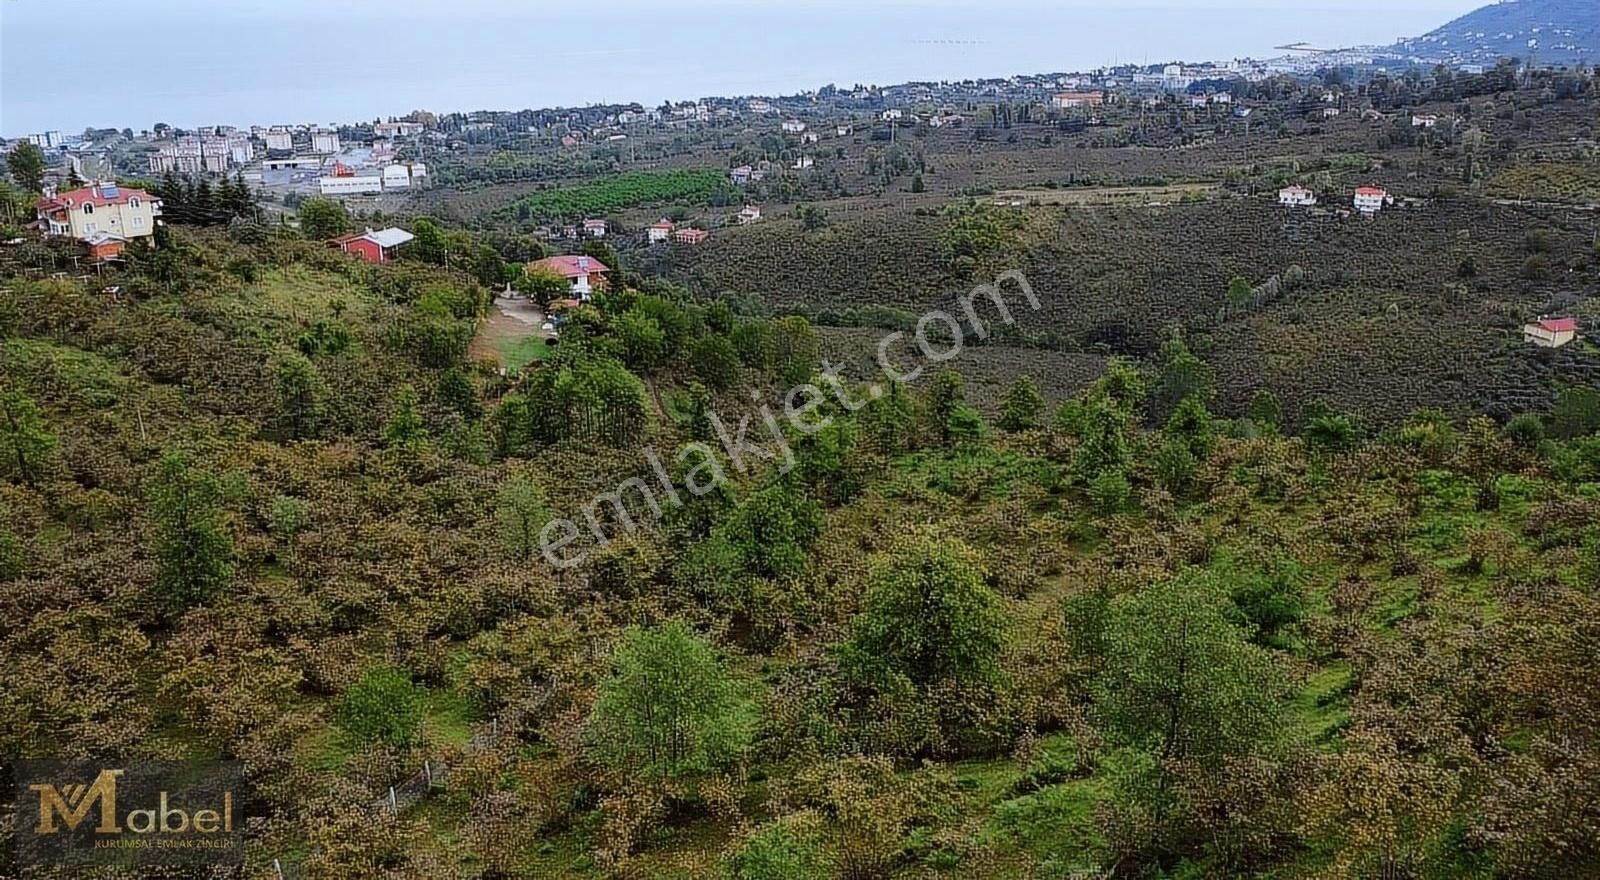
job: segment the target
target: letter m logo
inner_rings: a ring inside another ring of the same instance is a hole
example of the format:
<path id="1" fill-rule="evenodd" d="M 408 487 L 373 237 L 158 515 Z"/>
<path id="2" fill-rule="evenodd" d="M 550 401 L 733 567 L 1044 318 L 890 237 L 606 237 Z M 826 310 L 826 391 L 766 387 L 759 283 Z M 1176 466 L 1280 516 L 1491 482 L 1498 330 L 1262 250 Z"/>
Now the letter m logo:
<path id="1" fill-rule="evenodd" d="M 39 795 L 39 820 L 36 833 L 49 834 L 58 832 L 56 820 L 57 813 L 69 831 L 75 831 L 85 818 L 96 801 L 100 803 L 100 821 L 95 830 L 99 833 L 117 833 L 121 831 L 116 819 L 116 792 L 117 778 L 123 774 L 124 770 L 102 770 L 91 785 L 70 784 L 62 788 L 45 784 L 33 784 L 28 787 Z"/>

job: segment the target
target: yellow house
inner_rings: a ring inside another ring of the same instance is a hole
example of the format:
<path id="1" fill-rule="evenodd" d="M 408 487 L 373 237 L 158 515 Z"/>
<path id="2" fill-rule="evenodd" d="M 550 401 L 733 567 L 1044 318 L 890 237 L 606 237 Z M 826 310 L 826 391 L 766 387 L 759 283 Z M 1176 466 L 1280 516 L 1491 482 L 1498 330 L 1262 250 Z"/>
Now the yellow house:
<path id="1" fill-rule="evenodd" d="M 104 182 L 40 199 L 36 204 L 40 229 L 45 235 L 68 236 L 85 241 L 99 234 L 106 234 L 129 240 L 153 235 L 156 218 L 161 214 L 161 202 L 144 190 L 119 187 L 116 183 Z"/>

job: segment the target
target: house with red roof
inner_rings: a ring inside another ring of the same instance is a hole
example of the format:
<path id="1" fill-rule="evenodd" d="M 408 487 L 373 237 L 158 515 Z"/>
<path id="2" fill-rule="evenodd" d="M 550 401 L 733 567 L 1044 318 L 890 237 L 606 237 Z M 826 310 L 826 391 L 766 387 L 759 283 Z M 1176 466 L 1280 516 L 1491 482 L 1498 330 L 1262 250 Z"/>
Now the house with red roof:
<path id="1" fill-rule="evenodd" d="M 125 241 L 152 236 L 161 208 L 160 200 L 142 189 L 122 187 L 112 182 L 102 182 L 65 192 L 47 195 L 35 203 L 38 229 L 46 236 L 68 236 L 86 242 L 97 234 L 105 233 Z"/>
<path id="2" fill-rule="evenodd" d="M 675 229 L 675 225 L 667 219 L 663 219 L 647 228 L 647 241 L 652 244 L 663 243 L 670 240 Z"/>
<path id="3" fill-rule="evenodd" d="M 678 244 L 689 245 L 697 245 L 704 242 L 708 238 L 710 233 L 704 230 L 689 228 L 680 229 L 675 232 L 675 239 Z"/>
<path id="4" fill-rule="evenodd" d="M 1381 211 L 1385 206 L 1393 203 L 1393 198 L 1385 189 L 1374 186 L 1363 186 L 1356 189 L 1353 203 L 1356 210 L 1367 216 L 1371 216 Z"/>
<path id="5" fill-rule="evenodd" d="M 561 255 L 547 258 L 528 264 L 528 271 L 553 273 L 568 281 L 573 297 L 581 301 L 588 301 L 593 290 L 604 287 L 610 269 L 594 257 L 578 255 Z"/>
<path id="6" fill-rule="evenodd" d="M 1573 342 L 1577 337 L 1579 328 L 1575 318 L 1542 318 L 1523 327 L 1524 341 L 1540 347 L 1549 348 L 1559 348 Z"/>
<path id="7" fill-rule="evenodd" d="M 370 263 L 378 264 L 390 262 L 394 257 L 398 248 L 414 239 L 412 234 L 404 230 L 392 227 L 374 232 L 370 227 L 363 232 L 342 236 L 329 242 L 330 247 L 339 247 L 344 253 L 356 256 Z"/>

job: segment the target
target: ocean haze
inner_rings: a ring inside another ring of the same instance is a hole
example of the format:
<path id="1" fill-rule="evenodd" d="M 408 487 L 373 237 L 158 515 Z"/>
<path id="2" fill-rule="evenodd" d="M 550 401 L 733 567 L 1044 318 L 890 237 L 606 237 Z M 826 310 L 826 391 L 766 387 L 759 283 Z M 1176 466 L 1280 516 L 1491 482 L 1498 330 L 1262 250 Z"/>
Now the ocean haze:
<path id="1" fill-rule="evenodd" d="M 1386 42 L 1432 29 L 1480 4 L 1466 0 L 1357 0 L 1336 6 L 1303 7 L 1286 0 L 1139 3 L 1116 6 L 1086 2 L 813 2 L 770 3 L 705 0 L 647 3 L 629 0 L 593 6 L 516 7 L 476 0 L 418 6 L 362 0 L 332 3 L 286 0 L 268 5 L 154 0 L 109 11 L 107 3 L 82 0 L 0 0 L 0 133 L 11 136 L 48 129 L 78 131 L 87 126 L 147 128 L 159 121 L 186 127 L 215 123 L 340 122 L 395 115 L 421 108 L 442 111 L 678 100 L 704 96 L 789 93 L 826 84 L 888 83 L 1084 69 L 1115 63 L 1272 56 L 1273 45 L 1301 41 L 1327 47 Z"/>

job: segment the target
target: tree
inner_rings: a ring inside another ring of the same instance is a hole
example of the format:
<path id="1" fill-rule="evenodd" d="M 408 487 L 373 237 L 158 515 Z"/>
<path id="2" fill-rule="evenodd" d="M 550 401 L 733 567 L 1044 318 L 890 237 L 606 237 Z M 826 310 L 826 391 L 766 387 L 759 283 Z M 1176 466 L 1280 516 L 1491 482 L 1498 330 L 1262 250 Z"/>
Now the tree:
<path id="1" fill-rule="evenodd" d="M 529 561 L 541 547 L 541 531 L 552 517 L 541 488 L 527 476 L 515 476 L 508 481 L 497 494 L 495 506 L 503 546 L 512 558 L 522 561 Z"/>
<path id="2" fill-rule="evenodd" d="M 713 333 L 703 337 L 695 343 L 690 353 L 696 376 L 710 388 L 721 392 L 737 385 L 741 377 L 741 366 L 737 350 L 725 336 Z"/>
<path id="3" fill-rule="evenodd" d="M 159 461 L 155 472 L 145 486 L 149 513 L 155 525 L 155 555 L 158 567 L 155 589 L 171 609 L 182 610 L 204 601 L 228 583 L 232 575 L 232 542 L 223 523 L 220 485 L 213 475 L 192 465 L 187 456 L 180 452 L 170 452 Z"/>
<path id="4" fill-rule="evenodd" d="M 438 401 L 468 422 L 476 422 L 482 415 L 483 409 L 476 389 L 467 373 L 458 366 L 451 366 L 441 374 L 436 392 Z"/>
<path id="5" fill-rule="evenodd" d="M 1105 665 L 1096 687 L 1096 709 L 1111 742 L 1153 753 L 1163 760 L 1215 762 L 1226 756 L 1246 754 L 1271 738 L 1280 725 L 1284 682 L 1269 652 L 1251 642 L 1249 630 L 1236 623 L 1237 612 L 1226 592 L 1205 577 L 1190 575 L 1144 588 L 1113 600 L 1104 638 Z"/>
<path id="6" fill-rule="evenodd" d="M 512 279 L 512 286 L 519 293 L 542 306 L 548 306 L 551 302 L 570 296 L 570 285 L 562 276 L 551 270 L 543 268 L 526 268 Z"/>
<path id="7" fill-rule="evenodd" d="M 1253 394 L 1247 409 L 1247 416 L 1259 432 L 1270 435 L 1278 433 L 1282 427 L 1283 412 L 1281 403 L 1276 395 L 1269 390 L 1263 389 Z"/>
<path id="8" fill-rule="evenodd" d="M 1039 427 L 1039 415 L 1044 405 L 1044 400 L 1037 384 L 1031 376 L 1023 376 L 1016 380 L 1002 398 L 1002 411 L 999 423 L 1001 429 L 1011 432 L 1030 430 Z"/>
<path id="9" fill-rule="evenodd" d="M 448 246 L 443 229 L 436 222 L 426 217 L 419 217 L 412 224 L 412 231 L 414 238 L 408 249 L 408 254 L 415 259 L 432 264 L 444 264 L 447 258 Z"/>
<path id="10" fill-rule="evenodd" d="M 56 451 L 59 442 L 49 429 L 36 403 L 19 391 L 0 391 L 0 466 L 30 487 L 35 486 L 42 469 Z"/>
<path id="11" fill-rule="evenodd" d="M 980 415 L 966 402 L 964 379 L 958 372 L 946 370 L 938 375 L 926 393 L 924 409 L 930 434 L 938 438 L 940 444 L 947 447 L 972 440 L 982 435 L 984 426 Z"/>
<path id="12" fill-rule="evenodd" d="M 1234 305 L 1242 305 L 1250 299 L 1254 292 L 1253 286 L 1249 280 L 1241 276 L 1235 276 L 1230 280 L 1228 288 L 1228 301 Z"/>
<path id="13" fill-rule="evenodd" d="M 416 388 L 408 383 L 398 388 L 390 417 L 383 429 L 383 436 L 386 443 L 392 447 L 412 449 L 426 440 L 426 432 L 419 410 L 419 400 Z"/>
<path id="14" fill-rule="evenodd" d="M 289 350 L 281 354 L 276 360 L 273 370 L 277 385 L 281 417 L 285 432 L 290 439 L 302 439 L 315 435 L 323 410 L 326 388 L 319 373 L 310 360 L 297 351 Z"/>
<path id="15" fill-rule="evenodd" d="M 906 538 L 887 555 L 874 561 L 869 570 L 865 607 L 852 624 L 851 638 L 842 651 L 846 666 L 869 680 L 898 675 L 922 689 L 941 682 L 982 683 L 994 680 L 1006 621 L 999 598 L 985 583 L 979 554 L 958 541 L 940 540 L 927 533 Z"/>
<path id="16" fill-rule="evenodd" d="M 22 142 L 15 146 L 7 156 L 7 168 L 13 180 L 21 187 L 31 193 L 42 192 L 46 163 L 42 152 L 38 146 L 30 142 Z"/>
<path id="17" fill-rule="evenodd" d="M 1550 420 L 1551 435 L 1557 439 L 1568 440 L 1579 438 L 1600 431 L 1600 392 L 1588 386 L 1572 386 L 1562 390 L 1558 395 Z"/>
<path id="18" fill-rule="evenodd" d="M 341 202 L 319 197 L 315 197 L 306 200 L 301 204 L 298 213 L 300 229 L 303 236 L 308 240 L 319 241 L 336 238 L 349 230 L 351 223 L 348 213 Z"/>
<path id="19" fill-rule="evenodd" d="M 403 672 L 388 666 L 369 670 L 343 696 L 334 718 L 336 724 L 360 744 L 379 742 L 396 747 L 410 746 L 417 738 L 425 712 L 426 694 Z"/>
<path id="20" fill-rule="evenodd" d="M 584 734 L 588 750 L 595 759 L 613 770 L 655 778 L 673 778 L 713 770 L 734 760 L 750 746 L 756 713 L 754 704 L 740 690 L 706 642 L 676 620 L 654 628 L 629 628 L 611 658 L 609 676 L 602 682 Z"/>

